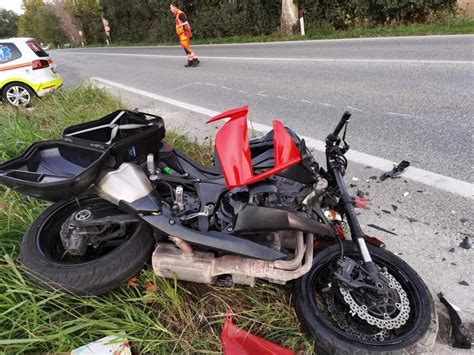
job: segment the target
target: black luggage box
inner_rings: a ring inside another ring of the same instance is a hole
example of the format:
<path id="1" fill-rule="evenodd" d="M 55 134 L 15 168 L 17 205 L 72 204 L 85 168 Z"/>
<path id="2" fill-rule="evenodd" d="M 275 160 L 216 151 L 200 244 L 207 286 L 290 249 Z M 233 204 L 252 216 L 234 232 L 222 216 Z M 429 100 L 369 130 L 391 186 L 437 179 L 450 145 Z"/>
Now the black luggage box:
<path id="1" fill-rule="evenodd" d="M 59 201 L 78 194 L 88 189 L 105 166 L 110 152 L 63 141 L 46 141 L 35 143 L 28 148 L 25 153 L 18 157 L 0 165 L 0 182 L 18 192 L 45 200 L 54 201 Z"/>
<path id="2" fill-rule="evenodd" d="M 74 143 L 104 150 L 110 150 L 110 155 L 115 158 L 114 166 L 117 167 L 123 162 L 133 160 L 151 153 L 158 153 L 161 142 L 165 135 L 165 129 L 163 120 L 160 116 L 125 110 L 119 110 L 100 119 L 76 125 L 66 128 L 63 132 L 63 140 Z"/>

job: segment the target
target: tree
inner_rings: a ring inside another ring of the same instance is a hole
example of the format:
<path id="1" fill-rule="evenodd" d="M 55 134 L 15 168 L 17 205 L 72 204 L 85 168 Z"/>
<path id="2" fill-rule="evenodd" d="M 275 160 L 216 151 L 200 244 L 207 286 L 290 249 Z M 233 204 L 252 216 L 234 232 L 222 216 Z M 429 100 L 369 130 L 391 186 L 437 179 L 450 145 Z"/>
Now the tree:
<path id="1" fill-rule="evenodd" d="M 79 30 L 72 15 L 67 11 L 66 6 L 66 0 L 50 0 L 49 2 L 51 9 L 59 20 L 59 23 L 62 30 L 68 38 L 69 42 L 73 44 L 79 44 L 80 42 Z"/>
<path id="2" fill-rule="evenodd" d="M 293 30 L 298 21 L 298 7 L 294 0 L 282 0 L 281 26 L 281 30 L 284 35 L 293 35 Z"/>
<path id="3" fill-rule="evenodd" d="M 18 23 L 19 17 L 15 12 L 7 10 L 1 9 L 0 10 L 0 38 L 5 37 L 12 37 L 16 36 L 18 29 Z"/>
<path id="4" fill-rule="evenodd" d="M 83 32 L 85 39 L 87 43 L 101 43 L 105 42 L 105 34 L 101 23 L 102 8 L 101 4 L 96 0 L 66 0 L 66 9 L 72 16 L 79 29 Z"/>
<path id="5" fill-rule="evenodd" d="M 50 6 L 45 4 L 42 0 L 24 0 L 23 5 L 25 10 L 24 14 L 20 17 L 18 28 L 18 34 L 21 36 L 34 37 L 41 43 L 58 45 L 65 42 L 67 39 L 59 24 L 59 20 L 53 12 Z"/>

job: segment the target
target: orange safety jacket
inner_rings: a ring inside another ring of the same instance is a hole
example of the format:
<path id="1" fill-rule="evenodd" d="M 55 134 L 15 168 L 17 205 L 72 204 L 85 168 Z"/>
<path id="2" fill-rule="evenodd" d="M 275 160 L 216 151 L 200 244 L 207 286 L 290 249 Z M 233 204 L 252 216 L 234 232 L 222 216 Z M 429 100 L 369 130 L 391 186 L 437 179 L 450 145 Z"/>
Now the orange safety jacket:
<path id="1" fill-rule="evenodd" d="M 175 16 L 176 24 L 176 32 L 178 36 L 182 36 L 180 35 L 185 34 L 189 39 L 190 35 L 190 31 L 185 28 L 186 27 L 185 22 L 182 22 L 180 18 L 179 19 L 180 14 L 184 13 L 184 12 L 178 9 Z M 188 24 L 187 24 L 188 26 L 190 25 Z"/>

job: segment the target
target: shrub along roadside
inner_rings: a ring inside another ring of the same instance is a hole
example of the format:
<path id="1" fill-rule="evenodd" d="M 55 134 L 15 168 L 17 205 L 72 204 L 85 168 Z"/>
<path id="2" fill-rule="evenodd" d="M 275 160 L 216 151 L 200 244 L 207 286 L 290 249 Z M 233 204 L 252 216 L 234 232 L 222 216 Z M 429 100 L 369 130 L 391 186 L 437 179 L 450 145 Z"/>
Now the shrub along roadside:
<path id="1" fill-rule="evenodd" d="M 306 36 L 296 35 L 288 37 L 277 32 L 269 35 L 245 35 L 225 37 L 205 38 L 194 37 L 192 40 L 192 45 L 207 44 L 220 44 L 243 43 L 267 42 L 282 41 L 297 41 L 325 39 L 361 38 L 384 37 L 411 36 L 446 35 L 474 34 L 474 19 L 448 19 L 442 22 L 423 24 L 401 25 L 369 27 L 344 30 L 336 30 L 329 26 L 322 24 L 321 26 L 307 30 Z M 177 45 L 177 40 L 172 40 L 156 43 L 146 41 L 140 42 L 115 41 L 112 46 L 143 46 L 166 45 Z M 94 44 L 87 47 L 105 46 L 105 44 Z"/>
<path id="2" fill-rule="evenodd" d="M 140 353 L 220 352 L 219 338 L 221 326 L 228 306 L 233 308 L 237 325 L 293 349 L 312 349 L 312 343 L 302 334 L 291 305 L 288 289 L 260 283 L 257 288 L 245 287 L 230 289 L 165 280 L 155 276 L 151 269 L 143 270 L 128 286 L 99 297 L 81 298 L 63 294 L 59 291 L 49 292 L 38 289 L 25 278 L 17 258 L 21 239 L 29 224 L 48 204 L 19 194 L 0 186 L 0 352 L 10 353 L 60 351 L 67 351 L 107 335 L 119 335 L 122 330 L 131 342 L 133 350 Z M 19 154 L 34 141 L 57 138 L 65 126 L 100 117 L 119 108 L 121 104 L 101 89 L 87 86 L 61 90 L 34 104 L 35 109 L 31 112 L 0 107 L 0 162 Z M 170 132 L 167 139 L 176 148 L 184 151 L 203 163 L 210 163 L 209 147 L 203 147 L 178 134 Z"/>

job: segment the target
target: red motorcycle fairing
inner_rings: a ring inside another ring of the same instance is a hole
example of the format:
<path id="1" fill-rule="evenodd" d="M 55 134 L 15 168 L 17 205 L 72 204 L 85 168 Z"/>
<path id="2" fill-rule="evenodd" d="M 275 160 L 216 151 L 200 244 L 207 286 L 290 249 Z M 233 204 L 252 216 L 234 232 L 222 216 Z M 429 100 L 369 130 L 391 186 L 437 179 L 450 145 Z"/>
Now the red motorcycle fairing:
<path id="1" fill-rule="evenodd" d="M 274 158 L 275 164 L 273 168 L 256 175 L 254 174 L 248 136 L 248 127 L 247 122 L 248 106 L 230 110 L 212 118 L 207 122 L 209 123 L 228 118 L 229 119 L 217 133 L 215 147 L 225 178 L 226 186 L 230 189 L 252 184 L 265 179 L 301 162 L 301 155 L 295 143 L 286 129 L 281 122 L 277 120 L 273 121 Z"/>

